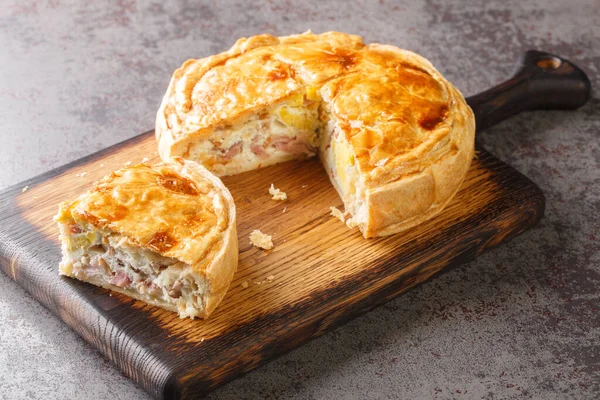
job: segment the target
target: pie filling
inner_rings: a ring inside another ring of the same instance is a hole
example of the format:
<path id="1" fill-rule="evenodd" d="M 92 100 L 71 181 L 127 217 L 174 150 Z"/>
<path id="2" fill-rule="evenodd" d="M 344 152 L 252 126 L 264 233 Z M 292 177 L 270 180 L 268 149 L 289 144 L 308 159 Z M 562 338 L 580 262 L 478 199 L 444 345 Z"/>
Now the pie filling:
<path id="1" fill-rule="evenodd" d="M 308 90 L 303 93 L 297 93 L 275 107 L 253 116 L 241 123 L 216 129 L 208 140 L 199 141 L 190 144 L 184 157 L 198 162 L 219 176 L 235 174 L 290 160 L 311 157 L 317 154 L 320 141 L 319 136 L 319 103 L 316 91 Z"/>
<path id="2" fill-rule="evenodd" d="M 115 233 L 87 230 L 74 222 L 60 224 L 61 237 L 63 249 L 63 260 L 60 265 L 60 273 L 104 287 L 117 288 L 126 294 L 141 297 L 147 302 L 158 304 L 177 311 L 184 316 L 194 317 L 199 315 L 197 310 L 203 308 L 203 294 L 206 289 L 192 274 L 190 266 L 180 261 L 163 256 L 153 251 L 141 248 L 130 243 L 127 238 Z"/>

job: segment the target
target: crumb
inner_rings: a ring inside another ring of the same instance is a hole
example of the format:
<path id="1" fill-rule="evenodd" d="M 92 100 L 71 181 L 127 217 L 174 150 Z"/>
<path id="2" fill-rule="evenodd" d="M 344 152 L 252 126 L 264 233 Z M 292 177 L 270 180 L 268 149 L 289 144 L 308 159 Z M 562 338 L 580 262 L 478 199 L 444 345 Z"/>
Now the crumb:
<path id="1" fill-rule="evenodd" d="M 275 277 L 275 275 L 270 275 L 265 279 L 261 281 L 254 281 L 252 282 L 256 285 L 261 285 L 266 283 L 270 283 L 274 281 Z"/>
<path id="2" fill-rule="evenodd" d="M 287 205 L 286 208 L 285 206 L 282 212 L 283 213 L 285 213 L 287 209 Z"/>
<path id="3" fill-rule="evenodd" d="M 109 297 L 112 297 L 114 295 L 111 293 L 109 293 Z"/>
<path id="4" fill-rule="evenodd" d="M 200 340 L 200 342 L 204 342 L 205 338 L 203 336 Z"/>
<path id="5" fill-rule="evenodd" d="M 78 175 L 80 177 L 85 177 L 83 176 L 87 175 L 87 172 L 83 172 Z"/>
<path id="6" fill-rule="evenodd" d="M 253 230 L 249 236 L 250 242 L 253 246 L 261 248 L 267 250 L 272 249 L 274 246 L 272 240 L 272 236 L 267 235 L 263 233 L 259 230 Z"/>
<path id="7" fill-rule="evenodd" d="M 102 163 L 101 162 L 100 167 L 104 167 L 104 164 Z"/>
<path id="8" fill-rule="evenodd" d="M 26 186 L 22 188 L 22 193 L 23 193 L 27 191 L 29 187 L 27 186 Z"/>
<path id="9" fill-rule="evenodd" d="M 331 213 L 331 215 L 339 219 L 340 221 L 345 222 L 345 219 L 343 214 L 340 210 L 335 207 L 331 206 L 333 207 L 330 207 Z"/>
<path id="10" fill-rule="evenodd" d="M 141 163 L 145 163 L 149 162 L 149 158 L 148 157 L 144 157 L 141 161 Z"/>
<path id="11" fill-rule="evenodd" d="M 279 200 L 283 201 L 287 200 L 287 194 L 279 189 L 276 189 L 272 183 L 269 189 L 269 193 L 272 195 L 272 199 L 275 200 Z"/>
<path id="12" fill-rule="evenodd" d="M 247 281 L 243 281 L 241 284 L 241 287 L 245 289 L 246 287 L 247 289 L 249 285 Z"/>
<path id="13" fill-rule="evenodd" d="M 301 188 L 305 188 L 309 185 L 302 185 Z"/>
<path id="14" fill-rule="evenodd" d="M 131 165 L 131 161 L 128 161 L 123 164 L 126 166 L 130 166 Z"/>
<path id="15" fill-rule="evenodd" d="M 383 167 L 387 162 L 389 159 L 390 158 L 385 158 L 383 159 L 382 159 L 375 163 L 375 166 L 379 167 Z"/>
<path id="16" fill-rule="evenodd" d="M 358 226 L 358 224 L 352 219 L 354 218 L 349 218 L 346 220 L 346 224 L 349 228 L 353 228 Z"/>
<path id="17" fill-rule="evenodd" d="M 34 196 L 33 199 L 36 200 L 39 198 L 36 196 Z"/>

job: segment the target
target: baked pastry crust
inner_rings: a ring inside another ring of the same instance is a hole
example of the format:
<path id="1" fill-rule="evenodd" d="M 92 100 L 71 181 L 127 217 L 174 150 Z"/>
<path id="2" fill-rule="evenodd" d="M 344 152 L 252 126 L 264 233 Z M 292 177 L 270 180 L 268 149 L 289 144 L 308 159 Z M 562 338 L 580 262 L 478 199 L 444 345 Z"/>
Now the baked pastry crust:
<path id="1" fill-rule="evenodd" d="M 131 297 L 177 312 L 183 317 L 208 317 L 225 295 L 237 267 L 238 255 L 235 206 L 230 193 L 218 178 L 197 163 L 174 157 L 171 162 L 154 165 L 139 164 L 113 172 L 94 184 L 90 190 L 73 201 L 61 203 L 55 220 L 59 225 L 63 247 L 63 260 L 60 265 L 60 273 L 126 294 Z M 178 279 L 177 297 L 173 299 L 166 296 Z M 153 285 L 158 296 L 150 296 L 147 285 Z M 89 264 L 96 256 L 96 272 Z M 115 275 L 120 275 L 122 283 L 114 282 Z M 199 296 L 198 302 L 194 302 L 193 296 Z M 190 291 L 186 290 L 186 284 L 190 284 Z M 135 260 L 137 265 L 128 265 Z"/>
<path id="2" fill-rule="evenodd" d="M 191 151 L 197 143 L 209 141 L 217 129 L 221 137 L 228 135 L 227 127 L 231 127 L 281 104 L 299 93 L 317 92 L 320 103 L 321 134 L 320 153 L 324 165 L 350 213 L 365 237 L 382 236 L 398 232 L 420 223 L 439 212 L 456 193 L 470 165 L 474 152 L 475 119 L 472 112 L 460 92 L 439 73 L 430 62 L 415 53 L 387 45 L 363 43 L 361 37 L 337 32 L 327 32 L 319 35 L 308 33 L 283 37 L 261 35 L 240 39 L 226 52 L 198 60 L 189 60 L 174 73 L 157 115 L 156 130 L 160 156 L 166 161 L 172 156 L 196 159 L 219 175 L 232 174 L 255 168 L 269 163 L 247 162 L 244 167 L 226 160 L 221 164 Z M 351 155 L 346 162 L 340 160 L 328 144 L 340 134 Z M 351 188 L 341 183 L 338 177 L 347 166 L 353 171 Z M 323 131 L 330 122 L 336 126 L 328 134 Z"/>

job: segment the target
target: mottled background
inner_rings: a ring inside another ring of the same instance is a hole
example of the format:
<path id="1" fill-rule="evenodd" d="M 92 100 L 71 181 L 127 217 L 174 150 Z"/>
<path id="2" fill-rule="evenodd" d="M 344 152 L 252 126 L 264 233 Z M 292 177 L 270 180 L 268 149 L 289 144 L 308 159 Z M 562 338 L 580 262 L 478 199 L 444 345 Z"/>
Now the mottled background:
<path id="1" fill-rule="evenodd" d="M 254 399 L 476 398 L 596 399 L 600 397 L 600 147 L 600 105 L 596 92 L 589 104 L 576 112 L 537 112 L 520 115 L 484 133 L 480 138 L 488 149 L 535 181 L 547 195 L 547 215 L 536 228 L 469 263 L 431 281 L 344 326 L 212 393 L 210 399 Z M 168 2 L 116 1 L 11 1 L 1 0 L 0 9 L 0 187 L 9 186 L 152 128 L 154 116 L 172 71 L 188 58 L 205 56 L 226 49 L 239 37 L 258 33 L 289 34 L 311 29 L 315 32 L 338 30 L 364 35 L 365 41 L 391 43 L 423 54 L 468 96 L 485 89 L 510 76 L 521 53 L 530 48 L 552 51 L 575 61 L 589 74 L 595 88 L 599 83 L 600 1 L 493 0 L 469 5 L 464 2 L 435 0 L 419 2 L 273 1 Z M 144 399 L 148 396 L 5 275 L 0 273 L 0 398 L 67 399 L 90 399 Z"/>

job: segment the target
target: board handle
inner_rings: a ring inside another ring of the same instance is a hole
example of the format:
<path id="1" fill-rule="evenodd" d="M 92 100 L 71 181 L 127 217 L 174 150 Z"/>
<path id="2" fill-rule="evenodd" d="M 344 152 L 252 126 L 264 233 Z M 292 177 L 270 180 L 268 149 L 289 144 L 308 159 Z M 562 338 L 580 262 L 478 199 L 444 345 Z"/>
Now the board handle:
<path id="1" fill-rule="evenodd" d="M 591 85 L 589 78 L 578 66 L 566 59 L 549 53 L 538 51 L 528 50 L 521 59 L 519 68 L 515 75 L 510 79 L 486 91 L 465 99 L 475 114 L 476 128 L 478 132 L 511 117 L 523 111 L 558 109 L 575 109 L 585 104 L 590 97 Z"/>

